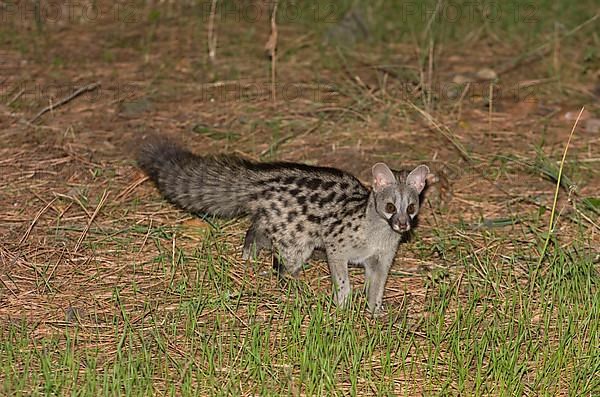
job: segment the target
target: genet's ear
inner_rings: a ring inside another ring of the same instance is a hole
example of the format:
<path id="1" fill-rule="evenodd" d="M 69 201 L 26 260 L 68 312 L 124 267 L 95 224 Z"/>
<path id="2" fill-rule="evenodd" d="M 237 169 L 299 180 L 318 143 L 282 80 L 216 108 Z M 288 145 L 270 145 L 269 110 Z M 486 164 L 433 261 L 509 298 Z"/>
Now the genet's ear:
<path id="1" fill-rule="evenodd" d="M 406 179 L 406 184 L 412 187 L 420 194 L 424 188 L 426 183 L 426 178 L 429 173 L 429 168 L 425 165 L 418 165 L 414 170 L 410 172 Z"/>
<path id="2" fill-rule="evenodd" d="M 392 185 L 397 182 L 394 175 L 390 169 L 386 164 L 382 163 L 377 163 L 372 167 L 373 181 L 373 188 L 375 192 L 379 192 L 383 190 L 383 189 Z"/>

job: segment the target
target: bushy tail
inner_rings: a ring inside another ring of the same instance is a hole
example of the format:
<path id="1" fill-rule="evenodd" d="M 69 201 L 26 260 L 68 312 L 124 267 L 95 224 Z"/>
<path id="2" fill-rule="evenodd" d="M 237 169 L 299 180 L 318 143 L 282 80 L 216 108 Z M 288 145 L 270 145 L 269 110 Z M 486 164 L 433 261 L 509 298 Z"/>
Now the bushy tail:
<path id="1" fill-rule="evenodd" d="M 252 164 L 242 159 L 231 157 L 204 157 L 198 156 L 163 138 L 153 137 L 143 144 L 137 155 L 137 163 L 155 183 L 164 197 L 177 206 L 192 213 L 203 213 L 225 217 L 233 217 L 246 214 L 248 210 L 247 205 L 256 187 L 252 180 L 252 173 L 247 169 Z"/>

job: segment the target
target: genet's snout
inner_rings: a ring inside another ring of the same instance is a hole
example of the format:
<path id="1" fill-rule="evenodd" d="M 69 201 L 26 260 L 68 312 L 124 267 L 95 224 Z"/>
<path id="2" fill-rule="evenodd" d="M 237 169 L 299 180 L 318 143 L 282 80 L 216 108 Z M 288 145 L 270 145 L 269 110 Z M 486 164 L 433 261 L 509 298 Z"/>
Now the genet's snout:
<path id="1" fill-rule="evenodd" d="M 406 232 L 411 229 L 410 228 L 410 223 L 408 219 L 404 219 L 400 217 L 396 218 L 398 219 L 392 219 L 391 225 L 393 230 L 399 233 Z"/>

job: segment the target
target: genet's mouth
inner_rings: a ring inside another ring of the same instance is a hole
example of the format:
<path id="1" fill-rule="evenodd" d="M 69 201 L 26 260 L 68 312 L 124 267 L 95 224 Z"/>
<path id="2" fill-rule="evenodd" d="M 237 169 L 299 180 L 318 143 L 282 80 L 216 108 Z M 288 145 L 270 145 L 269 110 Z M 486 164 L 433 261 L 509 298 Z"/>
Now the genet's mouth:
<path id="1" fill-rule="evenodd" d="M 405 225 L 392 224 L 392 229 L 398 233 L 402 233 L 406 232 L 410 230 L 410 225 L 407 224 Z"/>

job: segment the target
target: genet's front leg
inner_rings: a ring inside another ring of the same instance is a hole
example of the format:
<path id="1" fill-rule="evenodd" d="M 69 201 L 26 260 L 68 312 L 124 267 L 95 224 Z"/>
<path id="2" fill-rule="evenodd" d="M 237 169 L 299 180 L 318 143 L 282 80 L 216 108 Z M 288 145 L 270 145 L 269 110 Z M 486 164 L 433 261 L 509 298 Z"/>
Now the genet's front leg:
<path id="1" fill-rule="evenodd" d="M 393 261 L 393 256 L 388 255 L 370 258 L 365 264 L 365 283 L 367 294 L 367 301 L 369 309 L 372 314 L 379 314 L 382 310 L 382 304 L 386 281 L 388 276 L 388 273 Z"/>

